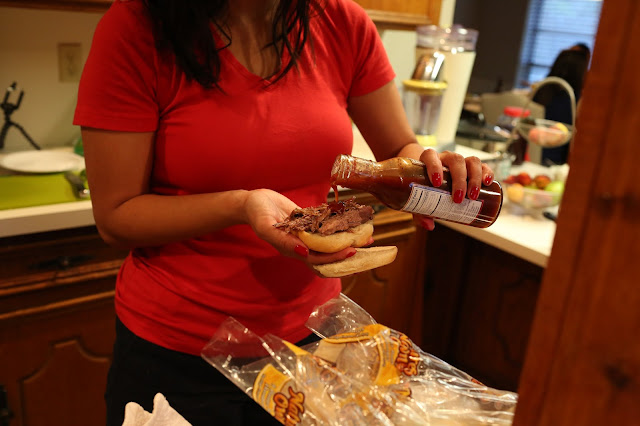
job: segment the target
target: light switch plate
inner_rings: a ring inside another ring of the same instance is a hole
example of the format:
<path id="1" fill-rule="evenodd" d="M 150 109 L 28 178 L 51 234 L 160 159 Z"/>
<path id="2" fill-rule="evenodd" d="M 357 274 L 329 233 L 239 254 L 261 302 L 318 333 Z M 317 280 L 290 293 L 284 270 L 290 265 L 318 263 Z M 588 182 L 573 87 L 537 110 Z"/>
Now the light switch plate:
<path id="1" fill-rule="evenodd" d="M 83 67 L 82 54 L 82 47 L 80 43 L 58 43 L 58 58 L 59 80 L 61 82 L 79 82 Z"/>

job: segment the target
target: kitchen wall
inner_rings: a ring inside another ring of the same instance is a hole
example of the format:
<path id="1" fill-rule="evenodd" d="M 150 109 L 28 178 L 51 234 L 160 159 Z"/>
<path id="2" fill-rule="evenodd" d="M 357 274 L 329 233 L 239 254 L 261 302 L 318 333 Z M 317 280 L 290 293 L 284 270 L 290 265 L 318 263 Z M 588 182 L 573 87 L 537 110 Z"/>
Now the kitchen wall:
<path id="1" fill-rule="evenodd" d="M 439 25 L 443 27 L 449 27 L 454 23 L 478 30 L 479 36 L 476 48 L 477 53 L 468 89 L 472 93 L 493 92 L 499 81 L 502 80 L 503 90 L 509 90 L 518 86 L 516 75 L 518 70 L 521 46 L 524 36 L 529 0 L 513 0 L 506 2 L 502 0 L 443 0 Z M 380 33 L 397 75 L 396 82 L 400 88 L 401 81 L 411 75 L 415 62 L 414 47 L 416 43 L 415 32 L 385 30 Z"/>
<path id="2" fill-rule="evenodd" d="M 415 66 L 415 57 L 416 35 L 415 31 L 399 30 L 387 30 L 380 31 L 380 35 L 390 60 L 396 73 L 396 77 L 395 82 L 398 88 L 402 88 L 402 80 L 409 78 L 412 74 Z M 456 7 L 457 3 L 456 0 L 442 0 L 438 25 L 442 27 L 450 27 L 454 22 L 454 14 L 457 10 Z"/>
<path id="3" fill-rule="evenodd" d="M 469 85 L 468 91 L 472 93 L 493 92 L 501 78 L 503 82 L 503 90 L 509 90 L 517 86 L 516 76 L 519 63 L 520 49 L 524 35 L 529 0 L 465 0 L 456 2 L 454 17 L 455 22 L 467 27 L 477 29 L 479 36 L 476 48 L 477 54 Z"/>
<path id="4" fill-rule="evenodd" d="M 81 43 L 83 64 L 88 53 L 93 32 L 101 14 L 91 13 L 40 10 L 0 7 L 0 96 L 4 96 L 6 88 L 15 80 L 24 91 L 24 97 L 19 109 L 12 114 L 12 120 L 21 125 L 38 144 L 46 147 L 70 144 L 79 136 L 79 129 L 71 124 L 76 100 L 78 84 L 73 82 L 59 83 L 57 43 Z M 6 141 L 5 152 L 30 149 L 30 145 L 16 128 L 9 130 Z M 17 100 L 17 93 L 13 92 L 8 101 L 14 104 Z"/>
<path id="5" fill-rule="evenodd" d="M 79 129 L 71 124 L 76 101 L 78 82 L 59 82 L 57 44 L 62 43 L 81 43 L 83 64 L 86 59 L 95 27 L 102 13 L 89 13 L 0 7 L 0 96 L 4 96 L 5 89 L 15 80 L 25 93 L 21 107 L 13 113 L 12 119 L 23 127 L 36 142 L 44 147 L 70 145 L 80 134 Z M 415 31 L 383 30 L 380 34 L 397 76 L 395 81 L 399 87 L 402 80 L 411 76 L 415 62 Z M 16 128 L 8 132 L 4 153 L 32 148 Z M 443 0 L 440 25 L 449 26 L 452 21 L 456 0 Z M 14 91 L 8 102 L 15 103 L 17 96 Z"/>

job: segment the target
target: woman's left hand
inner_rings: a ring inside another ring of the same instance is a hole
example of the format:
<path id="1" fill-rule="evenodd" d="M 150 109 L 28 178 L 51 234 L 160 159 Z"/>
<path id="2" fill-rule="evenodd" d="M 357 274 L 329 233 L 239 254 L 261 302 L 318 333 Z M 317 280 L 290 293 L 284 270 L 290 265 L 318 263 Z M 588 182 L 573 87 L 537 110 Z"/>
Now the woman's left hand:
<path id="1" fill-rule="evenodd" d="M 447 167 L 450 172 L 452 180 L 451 186 L 453 203 L 461 203 L 464 199 L 466 195 L 469 199 L 474 200 L 478 198 L 480 191 L 482 185 L 488 186 L 493 182 L 494 174 L 491 168 L 487 165 L 481 162 L 479 158 L 474 156 L 470 157 L 463 157 L 462 155 L 449 151 L 444 151 L 440 153 L 432 149 L 426 149 L 420 156 L 420 160 L 426 165 L 429 178 L 434 187 L 439 187 L 442 183 L 443 167 Z M 414 215 L 414 221 L 429 230 L 433 230 L 435 225 L 433 218 L 420 215 Z"/>
<path id="2" fill-rule="evenodd" d="M 295 203 L 283 195 L 269 189 L 257 189 L 249 192 L 244 205 L 246 221 L 252 228 L 257 236 L 270 244 L 283 255 L 301 260 L 311 267 L 313 265 L 329 263 L 342 260 L 356 253 L 354 247 L 349 247 L 334 253 L 323 253 L 312 251 L 297 237 L 291 234 L 275 228 L 274 224 L 287 218 L 293 209 L 298 207 Z"/>

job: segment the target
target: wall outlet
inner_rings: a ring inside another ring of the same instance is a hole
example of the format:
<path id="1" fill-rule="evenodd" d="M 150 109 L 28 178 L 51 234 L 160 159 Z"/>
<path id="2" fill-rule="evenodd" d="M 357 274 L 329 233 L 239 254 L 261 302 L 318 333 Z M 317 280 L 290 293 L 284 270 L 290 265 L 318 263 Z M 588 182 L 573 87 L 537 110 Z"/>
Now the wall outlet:
<path id="1" fill-rule="evenodd" d="M 58 58 L 59 80 L 61 82 L 79 82 L 83 67 L 81 43 L 58 43 Z"/>

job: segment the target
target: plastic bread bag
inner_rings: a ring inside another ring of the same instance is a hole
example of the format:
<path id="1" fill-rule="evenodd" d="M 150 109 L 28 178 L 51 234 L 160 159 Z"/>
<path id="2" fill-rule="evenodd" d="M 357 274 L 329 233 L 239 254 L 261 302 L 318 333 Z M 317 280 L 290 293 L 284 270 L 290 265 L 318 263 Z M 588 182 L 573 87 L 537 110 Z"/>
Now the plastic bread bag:
<path id="1" fill-rule="evenodd" d="M 400 425 L 425 425 L 425 413 L 406 404 L 406 395 L 401 392 L 390 392 L 353 379 L 329 363 L 298 347 L 275 336 L 267 335 L 260 338 L 231 317 L 224 322 L 202 352 L 202 357 L 223 374 L 280 422 L 287 425 L 379 425 L 383 426 Z"/>
<path id="2" fill-rule="evenodd" d="M 363 309 L 343 294 L 316 308 L 310 317 L 306 325 L 323 339 L 319 342 L 305 346 L 306 350 L 323 359 L 354 380 L 406 395 L 405 403 L 415 411 L 420 411 L 430 418 L 428 424 L 511 424 L 517 401 L 517 394 L 487 387 L 466 373 L 421 350 L 404 334 L 379 324 Z"/>

